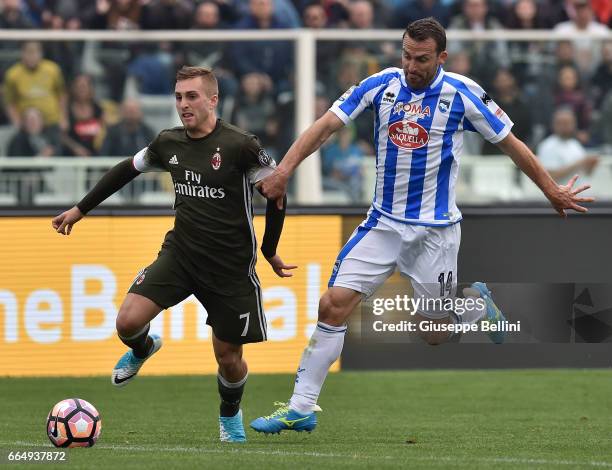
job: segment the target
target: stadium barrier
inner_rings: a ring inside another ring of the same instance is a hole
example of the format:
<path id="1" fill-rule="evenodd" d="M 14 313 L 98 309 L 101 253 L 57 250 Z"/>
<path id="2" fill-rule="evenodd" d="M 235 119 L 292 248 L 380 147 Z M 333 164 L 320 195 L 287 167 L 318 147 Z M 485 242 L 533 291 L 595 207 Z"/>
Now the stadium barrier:
<path id="1" fill-rule="evenodd" d="M 48 217 L 0 217 L 0 376 L 25 376 L 108 375 L 125 347 L 115 335 L 115 317 L 123 297 L 139 271 L 154 260 L 166 231 L 172 227 L 173 217 L 93 217 L 80 222 L 69 237 L 61 236 L 53 231 Z M 341 243 L 341 218 L 337 216 L 296 216 L 287 218 L 279 253 L 285 262 L 300 266 L 293 278 L 279 279 L 261 256 L 258 265 L 268 323 L 269 342 L 245 346 L 250 370 L 254 372 L 293 372 L 316 322 L 319 297 L 325 289 L 330 270 Z M 164 350 L 143 372 L 149 374 L 181 374 L 216 373 L 217 365 L 213 355 L 209 328 L 205 324 L 205 311 L 193 296 L 163 313 L 152 323 L 152 330 L 163 335 L 165 342 Z M 264 217 L 256 217 L 255 226 L 260 241 L 263 233 Z"/>
<path id="2" fill-rule="evenodd" d="M 0 169 L 9 171 L 0 171 L 0 208 L 22 205 L 47 206 L 69 205 L 78 202 L 95 183 L 105 171 L 119 162 L 121 158 L 98 157 L 91 159 L 77 159 L 69 157 L 37 158 L 0 158 Z M 507 156 L 461 156 L 461 166 L 456 187 L 458 204 L 501 203 L 527 201 L 545 201 L 543 194 L 529 178 L 519 172 L 512 161 Z M 124 189 L 107 200 L 104 204 L 115 205 L 125 204 L 151 206 L 171 206 L 174 201 L 174 191 L 168 173 L 147 173 L 134 180 Z M 587 181 L 593 186 L 589 193 L 601 200 L 612 200 L 612 156 L 602 156 L 599 164 Z M 368 204 L 371 200 L 376 174 L 374 157 L 366 157 L 362 164 L 363 179 L 361 193 L 361 203 Z M 335 191 L 323 191 L 320 203 L 331 204 L 349 204 L 348 195 Z M 580 178 L 580 184 L 585 182 Z"/>

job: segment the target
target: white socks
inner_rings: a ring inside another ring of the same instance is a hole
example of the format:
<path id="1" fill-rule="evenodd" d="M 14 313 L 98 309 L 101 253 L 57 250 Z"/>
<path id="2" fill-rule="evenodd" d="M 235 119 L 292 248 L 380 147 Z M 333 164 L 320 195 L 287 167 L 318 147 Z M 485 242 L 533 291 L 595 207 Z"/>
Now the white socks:
<path id="1" fill-rule="evenodd" d="M 343 347 L 346 326 L 337 327 L 318 322 L 314 332 L 308 344 L 303 353 L 298 369 L 295 381 L 294 391 L 289 403 L 290 408 L 302 414 L 309 414 L 315 406 L 330 366 L 339 358 Z"/>

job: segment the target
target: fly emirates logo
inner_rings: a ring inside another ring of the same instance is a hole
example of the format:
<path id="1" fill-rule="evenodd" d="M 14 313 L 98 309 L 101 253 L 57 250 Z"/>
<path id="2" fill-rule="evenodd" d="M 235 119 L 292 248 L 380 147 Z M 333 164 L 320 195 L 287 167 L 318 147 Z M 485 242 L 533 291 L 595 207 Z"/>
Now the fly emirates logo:
<path id="1" fill-rule="evenodd" d="M 190 170 L 185 170 L 185 182 L 174 182 L 174 187 L 177 194 L 188 196 L 210 199 L 223 199 L 225 196 L 225 192 L 224 188 L 216 188 L 201 184 L 202 175 Z"/>

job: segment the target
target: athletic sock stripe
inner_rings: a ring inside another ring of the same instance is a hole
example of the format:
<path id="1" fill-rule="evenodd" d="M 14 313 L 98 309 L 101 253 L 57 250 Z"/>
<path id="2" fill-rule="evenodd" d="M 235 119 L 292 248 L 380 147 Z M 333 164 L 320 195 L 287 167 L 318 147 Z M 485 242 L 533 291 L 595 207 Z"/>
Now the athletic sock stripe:
<path id="1" fill-rule="evenodd" d="M 217 377 L 219 381 L 224 387 L 229 388 L 238 388 L 244 385 L 246 382 L 248 378 L 248 372 L 244 377 L 244 378 L 237 382 L 230 382 L 225 379 L 222 375 L 218 374 L 217 373 Z"/>
<path id="2" fill-rule="evenodd" d="M 347 329 L 347 327 L 344 327 L 344 328 L 340 330 L 327 328 L 320 325 L 317 325 L 316 328 L 321 330 L 325 332 L 332 333 L 345 333 Z"/>

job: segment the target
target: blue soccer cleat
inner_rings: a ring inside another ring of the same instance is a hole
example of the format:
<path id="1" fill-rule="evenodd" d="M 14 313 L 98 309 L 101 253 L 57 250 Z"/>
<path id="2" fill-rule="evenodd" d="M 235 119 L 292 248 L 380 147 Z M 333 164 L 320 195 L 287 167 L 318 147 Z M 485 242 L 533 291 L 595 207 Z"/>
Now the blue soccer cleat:
<path id="1" fill-rule="evenodd" d="M 151 334 L 150 336 L 153 341 L 153 346 L 148 356 L 142 359 L 136 357 L 131 349 L 122 356 L 113 369 L 111 380 L 112 384 L 118 387 L 123 387 L 133 380 L 144 363 L 148 359 L 162 347 L 162 340 L 160 336 L 156 334 Z"/>
<path id="2" fill-rule="evenodd" d="M 282 430 L 305 431 L 310 432 L 314 430 L 317 424 L 317 419 L 314 411 L 306 415 L 301 414 L 289 408 L 288 403 L 279 402 L 275 402 L 274 405 L 280 407 L 269 416 L 257 418 L 249 424 L 256 432 L 262 432 L 266 434 L 279 434 Z"/>
<path id="3" fill-rule="evenodd" d="M 474 282 L 471 287 L 476 290 L 485 301 L 487 310 L 486 317 L 481 320 L 481 322 L 488 322 L 492 324 L 497 324 L 500 328 L 503 322 L 507 320 L 501 311 L 494 302 L 490 291 L 485 283 L 481 282 Z M 504 342 L 506 335 L 506 331 L 489 331 L 488 334 L 492 342 L 496 344 L 500 344 Z"/>
<path id="4" fill-rule="evenodd" d="M 242 420 L 242 410 L 239 410 L 235 416 L 231 417 L 219 417 L 220 438 L 221 442 L 235 442 L 240 443 L 247 442 Z"/>

